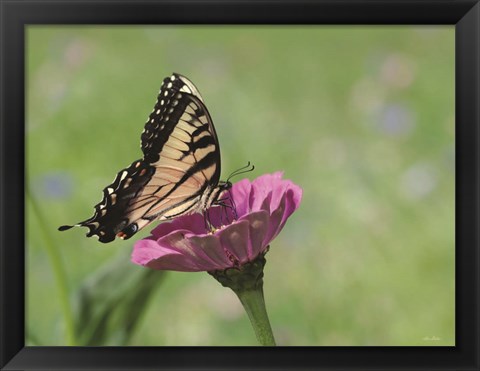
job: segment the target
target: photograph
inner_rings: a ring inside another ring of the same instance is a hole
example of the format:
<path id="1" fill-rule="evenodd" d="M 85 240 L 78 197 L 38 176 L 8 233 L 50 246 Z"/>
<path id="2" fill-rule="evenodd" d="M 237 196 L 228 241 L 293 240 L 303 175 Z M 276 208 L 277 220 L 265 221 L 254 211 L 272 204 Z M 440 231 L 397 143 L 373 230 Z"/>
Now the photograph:
<path id="1" fill-rule="evenodd" d="M 140 25 L 28 24 L 25 29 L 25 347 L 64 346 L 104 346 L 165 347 L 169 346 L 406 347 L 456 347 L 455 305 L 456 289 L 456 103 L 455 99 L 456 35 L 455 25 Z"/>

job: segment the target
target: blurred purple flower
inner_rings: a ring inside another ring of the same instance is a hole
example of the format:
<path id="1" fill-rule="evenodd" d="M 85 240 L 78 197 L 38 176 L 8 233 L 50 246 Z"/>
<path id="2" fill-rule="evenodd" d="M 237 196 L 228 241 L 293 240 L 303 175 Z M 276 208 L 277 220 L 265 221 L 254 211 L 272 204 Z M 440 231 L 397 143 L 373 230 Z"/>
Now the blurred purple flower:
<path id="1" fill-rule="evenodd" d="M 406 136 L 411 132 L 415 125 L 415 120 L 414 113 L 410 109 L 405 106 L 401 104 L 387 104 L 380 113 L 378 119 L 379 129 L 388 135 L 393 136 Z"/>
<path id="2" fill-rule="evenodd" d="M 56 172 L 52 172 L 43 174 L 33 179 L 32 187 L 36 195 L 41 198 L 55 199 L 59 199 L 68 198 L 72 192 L 73 186 L 73 181 L 70 174 L 67 172 L 63 172 L 60 171 Z"/>
<path id="3" fill-rule="evenodd" d="M 236 208 L 237 218 L 233 219 L 233 213 L 230 209 L 216 206 L 209 209 L 209 219 L 214 228 L 214 232 L 206 232 L 204 218 L 201 214 L 184 215 L 168 223 L 162 223 L 152 230 L 151 236 L 136 242 L 131 258 L 133 263 L 160 270 L 189 271 L 214 271 L 241 266 L 256 259 L 261 254 L 265 252 L 269 244 L 282 229 L 288 218 L 299 206 L 302 196 L 302 189 L 289 180 L 283 180 L 281 172 L 263 175 L 251 182 L 247 178 L 234 184 L 229 192 Z"/>

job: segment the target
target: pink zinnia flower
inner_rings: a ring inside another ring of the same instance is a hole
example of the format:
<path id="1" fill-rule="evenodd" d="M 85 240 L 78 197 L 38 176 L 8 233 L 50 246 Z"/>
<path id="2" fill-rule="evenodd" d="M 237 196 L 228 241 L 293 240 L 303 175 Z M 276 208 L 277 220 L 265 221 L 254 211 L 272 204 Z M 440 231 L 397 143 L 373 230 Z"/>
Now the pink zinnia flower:
<path id="1" fill-rule="evenodd" d="M 236 211 L 236 220 L 231 210 L 221 207 L 212 207 L 209 211 L 210 222 L 215 229 L 213 233 L 206 231 L 204 217 L 200 214 L 185 215 L 177 218 L 170 222 L 160 224 L 151 231 L 151 236 L 136 242 L 132 255 L 132 262 L 157 270 L 191 271 L 213 271 L 237 268 L 256 259 L 260 254 L 264 254 L 271 241 L 278 235 L 289 217 L 299 206 L 302 195 L 302 189 L 289 180 L 283 180 L 281 171 L 276 173 L 263 175 L 251 182 L 247 178 L 235 183 L 229 191 L 234 202 Z"/>

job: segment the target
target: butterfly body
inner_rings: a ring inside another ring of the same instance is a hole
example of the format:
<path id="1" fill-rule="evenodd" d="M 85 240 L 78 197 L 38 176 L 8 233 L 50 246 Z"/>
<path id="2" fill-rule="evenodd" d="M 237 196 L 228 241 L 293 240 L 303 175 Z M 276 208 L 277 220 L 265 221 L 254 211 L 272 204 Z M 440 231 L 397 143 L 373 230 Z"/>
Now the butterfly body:
<path id="1" fill-rule="evenodd" d="M 220 151 L 217 136 L 209 113 L 197 88 L 185 77 L 174 73 L 171 77 L 164 79 L 153 110 L 149 116 L 141 136 L 142 159 L 135 161 L 128 167 L 119 172 L 113 182 L 103 190 L 103 198 L 95 207 L 95 212 L 92 217 L 75 225 L 89 227 L 88 237 L 95 235 L 104 243 L 112 241 L 117 237 L 128 239 L 145 226 L 156 220 L 168 220 L 178 216 L 195 212 L 204 211 L 216 202 L 223 191 L 229 187 L 229 183 L 220 182 Z M 61 226 L 59 230 L 65 230 L 74 226 Z"/>

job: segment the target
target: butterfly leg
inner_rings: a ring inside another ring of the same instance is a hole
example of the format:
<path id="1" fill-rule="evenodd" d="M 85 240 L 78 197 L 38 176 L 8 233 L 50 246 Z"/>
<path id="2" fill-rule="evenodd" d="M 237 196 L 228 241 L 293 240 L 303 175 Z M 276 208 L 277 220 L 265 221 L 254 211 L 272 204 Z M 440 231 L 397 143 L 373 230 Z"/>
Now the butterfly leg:
<path id="1" fill-rule="evenodd" d="M 205 228 L 206 231 L 212 233 L 215 231 L 215 227 L 213 225 L 211 221 L 209 210 L 210 209 L 207 209 L 203 211 L 204 220 Z"/>
<path id="2" fill-rule="evenodd" d="M 223 200 L 219 200 L 218 204 L 221 208 L 222 206 L 222 211 L 220 214 L 221 223 L 222 225 L 229 224 L 232 222 L 229 219 L 227 208 L 229 206 L 223 202 L 221 201 Z"/>
<path id="3" fill-rule="evenodd" d="M 233 220 L 237 220 L 238 219 L 238 215 L 236 211 L 236 206 L 232 196 L 231 195 L 229 191 L 228 192 L 228 196 L 217 200 L 216 204 L 223 207 L 225 211 L 227 222 L 230 223 L 229 217 L 227 209 L 231 210 L 233 214 Z"/>
<path id="4" fill-rule="evenodd" d="M 207 232 L 211 231 L 209 224 L 208 217 L 208 210 L 204 210 L 203 212 L 204 222 L 205 229 Z"/>

